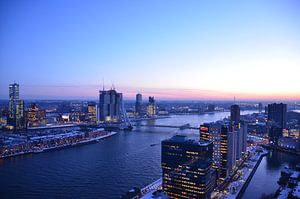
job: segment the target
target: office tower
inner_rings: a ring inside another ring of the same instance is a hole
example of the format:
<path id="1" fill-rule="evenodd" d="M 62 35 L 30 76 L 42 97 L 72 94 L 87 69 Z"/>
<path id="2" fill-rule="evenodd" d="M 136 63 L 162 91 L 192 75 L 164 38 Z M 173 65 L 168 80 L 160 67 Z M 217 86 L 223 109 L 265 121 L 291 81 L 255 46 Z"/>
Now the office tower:
<path id="1" fill-rule="evenodd" d="M 97 106 L 95 102 L 88 102 L 87 113 L 87 120 L 90 122 L 97 122 Z"/>
<path id="2" fill-rule="evenodd" d="M 27 127 L 33 127 L 46 125 L 46 114 L 45 110 L 40 110 L 34 102 L 28 109 L 26 113 L 26 117 Z"/>
<path id="3" fill-rule="evenodd" d="M 246 152 L 247 144 L 247 129 L 248 131 L 247 125 L 243 120 L 242 122 L 238 124 L 236 131 L 235 131 L 237 135 L 237 143 L 236 150 L 237 148 L 236 157 L 237 160 L 241 159 Z"/>
<path id="4" fill-rule="evenodd" d="M 21 129 L 25 128 L 25 118 L 24 101 L 19 98 L 19 84 L 14 83 L 9 85 L 9 111 L 8 124 L 14 128 L 15 129 Z"/>
<path id="5" fill-rule="evenodd" d="M 225 180 L 225 178 L 227 178 L 234 167 L 235 166 L 236 158 L 236 135 L 234 132 L 230 132 L 228 127 L 226 126 L 222 126 L 221 129 L 221 139 L 220 150 L 221 154 L 220 169 L 220 175 L 219 173 L 220 180 Z"/>
<path id="6" fill-rule="evenodd" d="M 156 115 L 156 106 L 154 97 L 149 97 L 149 102 L 147 106 L 147 115 L 150 117 L 152 117 Z"/>
<path id="7" fill-rule="evenodd" d="M 258 106 L 259 113 L 262 113 L 263 106 L 262 103 L 259 103 Z"/>
<path id="8" fill-rule="evenodd" d="M 220 152 L 221 134 L 221 125 L 217 123 L 205 123 L 202 125 L 200 125 L 200 140 L 213 142 L 213 168 L 214 168 L 218 171 L 220 167 L 221 154 Z"/>
<path id="9" fill-rule="evenodd" d="M 234 139 L 235 139 L 236 151 L 236 155 L 235 155 L 237 160 L 241 159 L 246 152 L 247 142 L 247 124 L 243 121 L 238 122 L 240 123 L 236 123 L 232 125 L 231 124 L 229 131 L 235 134 Z"/>
<path id="10" fill-rule="evenodd" d="M 279 103 L 281 104 L 272 103 L 274 104 L 268 104 L 268 121 L 272 121 L 275 122 L 278 127 L 282 128 L 286 128 L 287 112 L 287 104 Z"/>
<path id="11" fill-rule="evenodd" d="M 135 109 L 136 114 L 140 116 L 142 115 L 142 94 L 138 93 L 136 96 Z"/>
<path id="12" fill-rule="evenodd" d="M 163 189 L 166 194 L 171 198 L 210 198 L 212 190 L 215 187 L 216 177 L 214 169 L 212 169 L 212 155 L 213 147 L 212 142 L 204 141 L 198 141 L 188 140 L 185 136 L 177 135 L 169 139 L 162 141 L 162 161 Z"/>
<path id="13" fill-rule="evenodd" d="M 99 103 L 100 121 L 103 122 L 120 122 L 122 118 L 123 107 L 123 100 L 122 93 L 117 93 L 117 91 L 113 89 L 109 90 L 100 90 L 99 93 L 100 93 L 99 98 Z"/>
<path id="14" fill-rule="evenodd" d="M 234 104 L 233 106 L 232 104 L 230 111 L 231 109 L 231 121 L 232 123 L 236 122 L 236 123 L 240 121 L 240 107 L 238 105 Z"/>

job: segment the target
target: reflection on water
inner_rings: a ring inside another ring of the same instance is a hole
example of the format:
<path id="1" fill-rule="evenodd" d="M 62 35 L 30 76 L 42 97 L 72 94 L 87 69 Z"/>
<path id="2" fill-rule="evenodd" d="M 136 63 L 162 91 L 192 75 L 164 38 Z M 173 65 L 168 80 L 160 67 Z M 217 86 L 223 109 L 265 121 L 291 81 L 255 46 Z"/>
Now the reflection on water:
<path id="1" fill-rule="evenodd" d="M 248 199 L 254 199 L 259 198 L 263 194 L 268 194 L 275 193 L 275 192 L 278 187 L 277 181 L 279 180 L 281 170 L 286 166 L 293 166 L 300 162 L 300 161 L 299 157 L 290 154 L 284 153 L 277 151 L 272 151 L 268 156 L 264 157 L 259 166 L 255 174 L 249 184 L 243 196 L 243 198 Z"/>

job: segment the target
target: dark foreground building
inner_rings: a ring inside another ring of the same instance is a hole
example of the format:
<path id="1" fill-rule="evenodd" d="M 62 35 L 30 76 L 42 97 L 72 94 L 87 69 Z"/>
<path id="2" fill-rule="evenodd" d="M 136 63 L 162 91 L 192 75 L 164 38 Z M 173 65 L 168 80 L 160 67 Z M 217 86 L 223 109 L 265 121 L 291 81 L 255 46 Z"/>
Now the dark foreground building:
<path id="1" fill-rule="evenodd" d="M 212 160 L 213 146 L 212 142 L 204 141 L 200 141 L 188 140 L 185 136 L 177 135 L 169 139 L 162 141 L 162 161 L 163 185 L 163 189 L 167 195 L 171 198 L 192 198 L 203 199 L 210 198 L 213 190 L 216 184 L 216 175 L 215 171 L 212 167 Z"/>
<path id="2" fill-rule="evenodd" d="M 279 103 L 281 104 L 272 103 L 274 104 L 268 104 L 268 121 L 270 121 L 275 122 L 278 127 L 282 128 L 286 128 L 287 114 L 287 104 Z"/>

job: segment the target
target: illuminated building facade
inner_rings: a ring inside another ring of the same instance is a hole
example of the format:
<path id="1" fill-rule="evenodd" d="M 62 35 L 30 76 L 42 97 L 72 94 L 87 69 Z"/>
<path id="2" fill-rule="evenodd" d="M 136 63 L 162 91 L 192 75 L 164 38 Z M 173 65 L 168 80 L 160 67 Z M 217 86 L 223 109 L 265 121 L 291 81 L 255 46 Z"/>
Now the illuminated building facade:
<path id="1" fill-rule="evenodd" d="M 26 127 L 25 122 L 25 117 L 24 100 L 21 100 L 19 97 L 19 84 L 14 83 L 9 85 L 9 110 L 8 125 L 13 127 L 15 129 L 23 129 Z"/>
<path id="2" fill-rule="evenodd" d="M 26 113 L 26 117 L 27 127 L 31 127 L 42 126 L 46 124 L 46 114 L 45 110 L 40 110 L 34 102 L 29 109 L 28 109 Z"/>
<path id="3" fill-rule="evenodd" d="M 99 106 L 100 122 L 118 122 L 121 120 L 122 114 L 122 106 L 123 100 L 122 93 L 117 93 L 116 90 L 112 89 L 110 90 L 100 90 L 99 93 L 100 93 L 99 98 Z"/>
<path id="4" fill-rule="evenodd" d="M 222 125 L 221 130 L 221 134 L 220 151 L 221 155 L 220 168 L 220 172 L 219 174 L 220 180 L 224 180 L 227 178 L 234 167 L 236 162 L 236 155 L 237 137 L 235 132 L 230 132 L 228 127 L 224 125 Z"/>
<path id="5" fill-rule="evenodd" d="M 202 125 L 200 125 L 200 140 L 209 141 L 213 142 L 213 168 L 216 168 L 214 169 L 219 170 L 220 166 L 221 155 L 220 151 L 221 137 L 221 125 L 217 123 L 205 123 Z"/>
<path id="6" fill-rule="evenodd" d="M 95 102 L 88 102 L 87 111 L 87 120 L 90 122 L 97 122 L 97 106 Z"/>
<path id="7" fill-rule="evenodd" d="M 188 140 L 185 136 L 177 135 L 169 139 L 162 141 L 162 159 L 161 166 L 162 164 L 163 182 L 163 189 L 166 194 L 171 198 L 202 198 L 206 199 L 211 197 L 211 193 L 214 188 L 216 184 L 216 175 L 215 171 L 212 167 L 212 159 L 213 147 L 212 142 L 204 141 L 200 141 Z"/>
<path id="8" fill-rule="evenodd" d="M 142 94 L 138 93 L 136 96 L 135 109 L 136 114 L 140 116 L 142 115 Z"/>
<path id="9" fill-rule="evenodd" d="M 156 106 L 154 97 L 149 97 L 149 102 L 147 106 L 147 113 L 148 117 L 152 117 L 156 115 Z"/>
<path id="10" fill-rule="evenodd" d="M 287 104 L 279 103 L 281 104 L 272 103 L 274 104 L 268 104 L 268 121 L 272 121 L 275 122 L 278 127 L 282 128 L 286 128 L 287 114 Z"/>

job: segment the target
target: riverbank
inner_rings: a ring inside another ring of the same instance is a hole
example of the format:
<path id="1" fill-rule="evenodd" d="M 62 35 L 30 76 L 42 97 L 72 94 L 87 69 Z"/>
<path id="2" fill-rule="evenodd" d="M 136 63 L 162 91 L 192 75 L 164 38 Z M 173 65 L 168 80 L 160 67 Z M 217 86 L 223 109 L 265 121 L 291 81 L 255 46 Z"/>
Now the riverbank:
<path id="1" fill-rule="evenodd" d="M 1 159 L 23 155 L 30 154 L 40 153 L 50 151 L 57 150 L 65 148 L 74 147 L 80 145 L 82 145 L 96 142 L 100 140 L 114 135 L 118 133 L 116 132 L 106 132 L 102 131 L 100 135 L 98 135 L 95 137 L 87 138 L 79 141 L 62 144 L 53 146 L 45 147 L 31 147 L 31 149 L 29 150 L 22 151 L 11 154 L 5 155 L 1 155 L 0 158 Z M 9 149 L 4 149 L 7 150 Z"/>
<path id="2" fill-rule="evenodd" d="M 300 152 L 298 152 L 291 150 L 285 149 L 278 146 L 270 145 L 261 145 L 265 148 L 268 149 L 277 150 L 282 152 L 287 153 L 294 155 L 300 156 Z"/>

